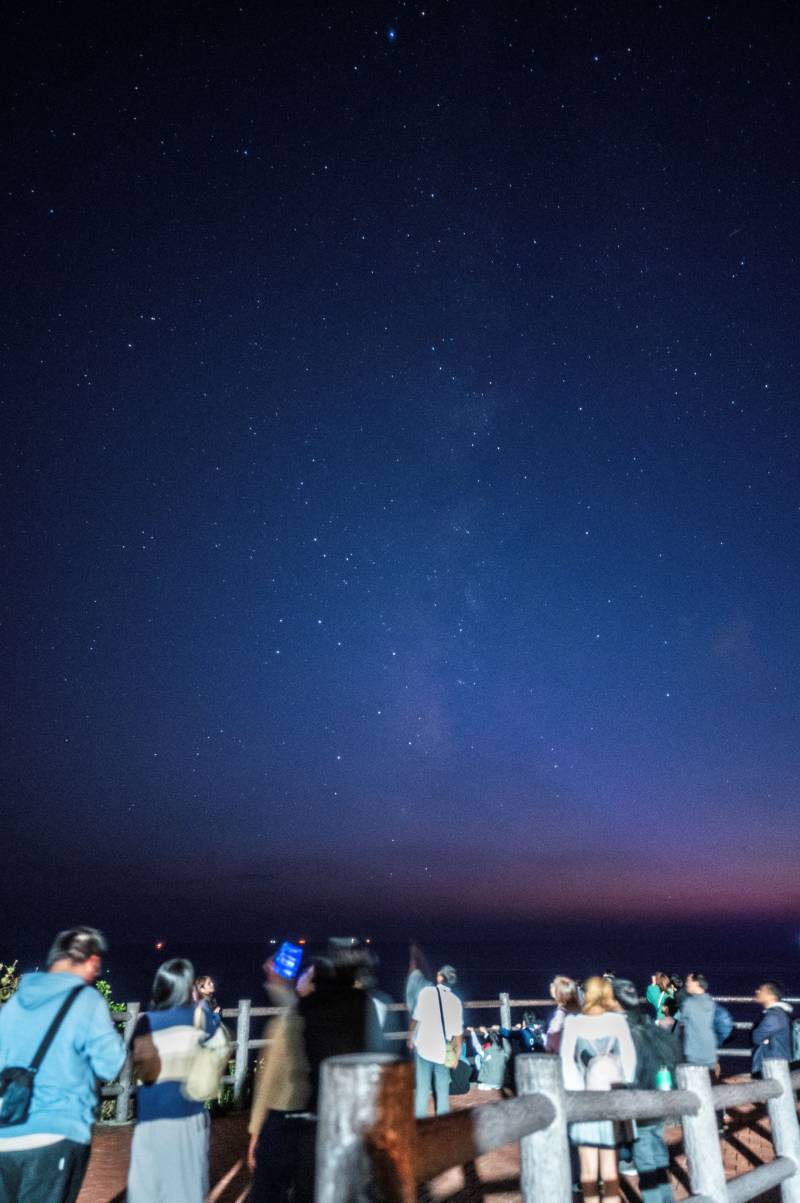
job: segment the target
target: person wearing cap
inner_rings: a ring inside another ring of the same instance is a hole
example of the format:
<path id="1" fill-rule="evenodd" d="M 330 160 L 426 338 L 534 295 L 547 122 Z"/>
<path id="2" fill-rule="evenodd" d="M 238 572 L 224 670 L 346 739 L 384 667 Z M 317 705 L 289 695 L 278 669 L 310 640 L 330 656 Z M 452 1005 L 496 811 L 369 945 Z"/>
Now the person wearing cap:
<path id="1" fill-rule="evenodd" d="M 450 1067 L 446 1064 L 448 1043 L 454 1042 L 455 1062 L 460 1055 L 463 1033 L 463 1008 L 460 1000 L 452 990 L 458 979 L 455 969 L 449 965 L 444 965 L 437 972 L 435 985 L 423 987 L 418 996 L 408 1036 L 408 1046 L 415 1054 L 415 1116 L 422 1119 L 428 1114 L 428 1101 L 433 1087 L 437 1116 L 449 1112 Z"/>

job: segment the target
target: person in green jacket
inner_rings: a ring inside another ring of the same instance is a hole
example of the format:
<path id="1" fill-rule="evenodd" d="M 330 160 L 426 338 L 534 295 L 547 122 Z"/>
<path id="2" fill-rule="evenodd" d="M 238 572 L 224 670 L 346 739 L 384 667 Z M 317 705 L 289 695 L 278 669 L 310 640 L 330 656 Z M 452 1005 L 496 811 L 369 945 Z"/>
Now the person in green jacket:
<path id="1" fill-rule="evenodd" d="M 653 1009 L 654 1019 L 658 1021 L 664 1017 L 665 1013 L 663 1006 L 665 1000 L 671 996 L 670 979 L 668 975 L 662 971 L 656 971 L 651 978 L 651 982 L 646 991 L 646 999 Z"/>

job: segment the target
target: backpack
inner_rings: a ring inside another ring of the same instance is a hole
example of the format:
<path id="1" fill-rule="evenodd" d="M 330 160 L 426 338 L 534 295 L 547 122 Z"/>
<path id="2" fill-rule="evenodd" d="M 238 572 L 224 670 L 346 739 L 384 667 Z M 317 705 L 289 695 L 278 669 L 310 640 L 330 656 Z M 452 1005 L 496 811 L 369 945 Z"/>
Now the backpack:
<path id="1" fill-rule="evenodd" d="M 734 1030 L 734 1020 L 729 1010 L 718 1002 L 715 1005 L 713 1020 L 713 1028 L 718 1047 L 723 1045 L 727 1042 Z"/>
<path id="2" fill-rule="evenodd" d="M 597 1054 L 590 1059 L 586 1067 L 585 1088 L 590 1091 L 609 1091 L 613 1086 L 621 1084 L 624 1080 L 621 1063 L 618 1055 L 608 1052 Z"/>

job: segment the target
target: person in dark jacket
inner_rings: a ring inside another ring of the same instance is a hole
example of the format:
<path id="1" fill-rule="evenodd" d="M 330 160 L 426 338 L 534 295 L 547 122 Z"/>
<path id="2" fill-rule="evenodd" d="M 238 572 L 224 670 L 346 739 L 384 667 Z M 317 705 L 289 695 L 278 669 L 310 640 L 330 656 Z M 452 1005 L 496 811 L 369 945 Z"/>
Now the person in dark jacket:
<path id="1" fill-rule="evenodd" d="M 522 1024 L 511 1028 L 506 1028 L 501 1025 L 497 1028 L 502 1038 L 510 1041 L 512 1048 L 512 1053 L 522 1052 L 529 1053 L 544 1051 L 544 1032 L 543 1025 L 537 1021 L 534 1011 L 524 1011 L 522 1020 Z"/>
<path id="2" fill-rule="evenodd" d="M 649 1016 L 643 1016 L 638 1007 L 638 993 L 633 982 L 615 978 L 614 993 L 627 1018 L 636 1051 L 636 1072 L 632 1085 L 634 1089 L 649 1090 L 656 1088 L 656 1075 L 661 1068 L 667 1068 L 674 1077 L 675 1068 L 680 1058 L 680 1045 L 676 1036 L 662 1027 Z M 639 1177 L 639 1186 L 642 1203 L 671 1203 L 673 1196 L 668 1172 L 669 1154 L 664 1137 L 665 1121 L 659 1119 L 637 1120 L 637 1134 L 633 1146 L 633 1161 Z"/>
<path id="3" fill-rule="evenodd" d="M 764 1060 L 779 1059 L 789 1061 L 792 1057 L 792 1046 L 790 1017 L 792 1010 L 790 1005 L 782 1001 L 782 990 L 779 984 L 773 981 L 766 981 L 755 992 L 755 1000 L 764 1008 L 761 1016 L 752 1033 L 753 1048 L 752 1059 L 752 1074 L 761 1074 Z"/>
<path id="4" fill-rule="evenodd" d="M 251 1139 L 250 1159 L 255 1171 L 250 1196 L 251 1203 L 283 1203 L 290 1195 L 294 1203 L 312 1203 L 314 1193 L 316 1125 L 322 1063 L 328 1058 L 343 1054 L 380 1051 L 370 1045 L 375 1035 L 374 1004 L 364 984 L 374 964 L 367 951 L 360 948 L 341 949 L 332 941 L 328 956 L 316 958 L 297 984 L 298 999 L 285 1015 L 284 1028 L 276 1030 L 256 1086 L 250 1129 Z"/>

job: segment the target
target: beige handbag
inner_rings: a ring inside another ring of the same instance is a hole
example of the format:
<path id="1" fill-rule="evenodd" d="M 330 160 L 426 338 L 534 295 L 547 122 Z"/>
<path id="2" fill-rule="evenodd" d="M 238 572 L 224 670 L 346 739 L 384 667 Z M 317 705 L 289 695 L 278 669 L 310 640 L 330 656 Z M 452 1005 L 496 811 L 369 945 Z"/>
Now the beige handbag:
<path id="1" fill-rule="evenodd" d="M 211 1036 L 199 1043 L 192 1056 L 188 1074 L 182 1088 L 183 1095 L 188 1099 L 199 1102 L 212 1101 L 218 1097 L 221 1081 L 232 1050 L 231 1035 L 222 1022 Z M 195 1027 L 204 1027 L 202 1009 L 198 1008 L 195 1014 Z"/>

